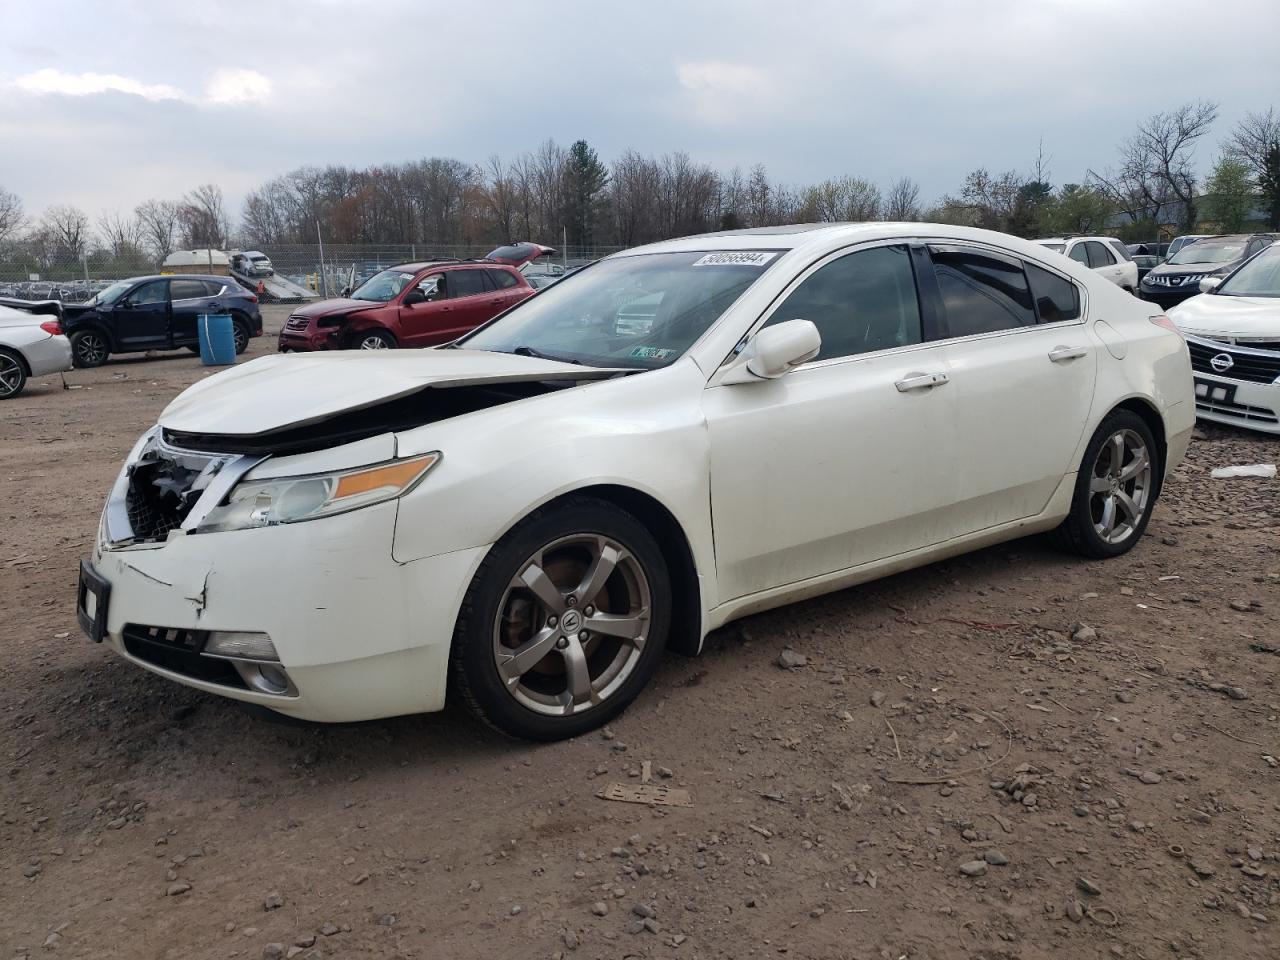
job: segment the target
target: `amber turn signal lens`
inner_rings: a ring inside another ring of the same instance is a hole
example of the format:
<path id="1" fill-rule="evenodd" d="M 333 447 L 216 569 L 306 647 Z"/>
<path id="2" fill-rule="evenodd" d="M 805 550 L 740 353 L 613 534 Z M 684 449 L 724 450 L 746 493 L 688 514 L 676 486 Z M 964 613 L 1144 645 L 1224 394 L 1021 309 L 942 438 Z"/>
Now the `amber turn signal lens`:
<path id="1" fill-rule="evenodd" d="M 439 460 L 439 454 L 433 453 L 423 456 L 341 476 L 331 499 L 336 500 L 387 489 L 404 490 L 415 482 Z"/>

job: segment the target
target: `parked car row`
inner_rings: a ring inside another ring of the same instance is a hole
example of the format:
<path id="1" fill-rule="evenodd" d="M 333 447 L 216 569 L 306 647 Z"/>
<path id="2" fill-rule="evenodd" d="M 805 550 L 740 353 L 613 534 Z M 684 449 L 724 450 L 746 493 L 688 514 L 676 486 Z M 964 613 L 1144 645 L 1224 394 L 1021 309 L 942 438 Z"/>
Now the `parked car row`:
<path id="1" fill-rule="evenodd" d="M 1224 278 L 1244 262 L 1275 242 L 1278 236 L 1271 234 L 1235 234 L 1194 238 L 1191 242 L 1178 246 L 1165 262 L 1148 272 L 1141 283 L 1139 293 L 1141 297 L 1167 309 L 1199 293 L 1199 282 L 1207 277 Z"/>

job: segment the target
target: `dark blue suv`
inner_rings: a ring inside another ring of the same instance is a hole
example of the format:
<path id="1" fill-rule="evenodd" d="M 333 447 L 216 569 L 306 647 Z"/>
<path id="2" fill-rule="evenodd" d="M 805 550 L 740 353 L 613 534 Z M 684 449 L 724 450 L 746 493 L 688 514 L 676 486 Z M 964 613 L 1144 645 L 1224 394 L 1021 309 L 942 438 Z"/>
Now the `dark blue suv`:
<path id="1" fill-rule="evenodd" d="M 155 275 L 118 281 L 82 304 L 66 304 L 63 309 L 63 329 L 71 341 L 74 364 L 82 368 L 102 365 L 110 354 L 184 348 L 198 350 L 198 315 L 203 314 L 231 314 L 237 355 L 246 349 L 249 339 L 263 334 L 263 323 L 257 297 L 242 288 L 233 278 L 213 275 Z"/>

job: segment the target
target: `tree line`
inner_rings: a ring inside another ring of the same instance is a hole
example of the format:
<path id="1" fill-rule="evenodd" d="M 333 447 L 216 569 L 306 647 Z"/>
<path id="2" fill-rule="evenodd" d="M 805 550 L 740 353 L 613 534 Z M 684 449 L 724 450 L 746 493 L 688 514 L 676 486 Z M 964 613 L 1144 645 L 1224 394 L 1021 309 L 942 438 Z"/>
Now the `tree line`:
<path id="1" fill-rule="evenodd" d="M 1218 104 L 1199 101 L 1150 115 L 1118 146 L 1113 164 L 1088 171 L 1081 181 L 1053 185 L 1043 143 L 1029 171 L 971 170 L 957 190 L 924 207 L 916 182 L 905 176 L 883 187 L 850 174 L 799 187 L 774 181 L 763 164 L 720 172 L 680 151 L 654 157 L 630 150 L 606 164 L 585 140 L 565 147 L 552 141 L 509 159 L 494 155 L 482 164 L 438 157 L 391 165 L 302 167 L 271 179 L 248 194 L 234 223 L 218 185 L 202 184 L 178 199 L 148 199 L 129 212 L 104 211 L 93 222 L 83 210 L 61 203 L 27 218 L 19 197 L 0 188 L 0 247 L 37 265 L 94 259 L 116 263 L 157 264 L 174 249 L 239 246 L 247 248 L 309 243 L 450 245 L 497 244 L 513 239 L 565 240 L 574 248 L 623 247 L 707 231 L 800 222 L 888 220 L 957 223 L 1031 236 L 1070 232 L 1110 232 L 1130 241 L 1155 238 L 1163 225 L 1190 233 L 1206 220 L 1224 233 L 1241 229 L 1255 207 L 1261 206 L 1270 229 L 1280 229 L 1280 116 L 1274 108 L 1246 115 L 1226 136 L 1206 178 L 1197 173 L 1196 148 L 1218 119 Z"/>

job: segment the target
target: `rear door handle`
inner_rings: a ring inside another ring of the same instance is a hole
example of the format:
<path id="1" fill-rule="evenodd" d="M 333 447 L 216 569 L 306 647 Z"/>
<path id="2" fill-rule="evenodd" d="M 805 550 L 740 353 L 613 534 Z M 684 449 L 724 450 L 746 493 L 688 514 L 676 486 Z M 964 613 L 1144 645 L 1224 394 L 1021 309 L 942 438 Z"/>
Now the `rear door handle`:
<path id="1" fill-rule="evenodd" d="M 927 389 L 950 382 L 947 373 L 936 372 L 925 374 L 913 374 L 895 382 L 896 389 L 900 392 L 906 392 L 918 389 Z"/>
<path id="2" fill-rule="evenodd" d="M 1081 347 L 1057 346 L 1048 353 L 1048 358 L 1055 363 L 1061 363 L 1086 356 L 1088 352 L 1087 348 Z"/>

